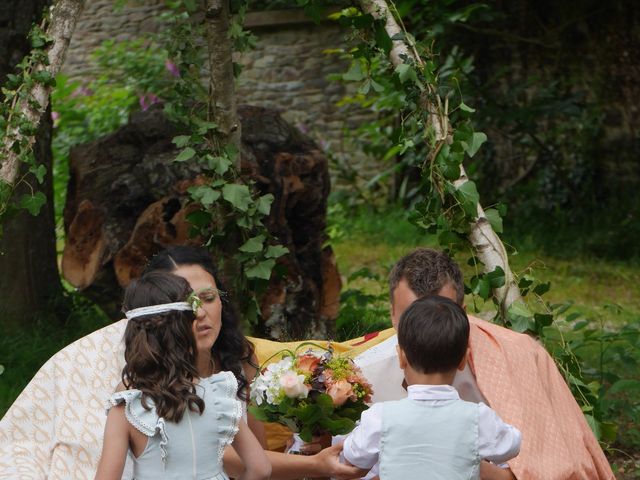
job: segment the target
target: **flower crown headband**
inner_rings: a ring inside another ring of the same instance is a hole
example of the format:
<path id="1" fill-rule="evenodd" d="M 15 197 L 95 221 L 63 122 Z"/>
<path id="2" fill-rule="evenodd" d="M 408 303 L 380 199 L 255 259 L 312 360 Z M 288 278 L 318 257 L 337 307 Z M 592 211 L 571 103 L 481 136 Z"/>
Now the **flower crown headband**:
<path id="1" fill-rule="evenodd" d="M 137 317 L 161 313 L 165 313 L 171 311 L 191 311 L 196 313 L 198 309 L 202 307 L 203 302 L 196 292 L 192 292 L 184 302 L 175 302 L 141 307 L 126 311 L 124 316 L 128 319 L 132 319 Z M 222 292 L 218 291 L 219 296 Z"/>

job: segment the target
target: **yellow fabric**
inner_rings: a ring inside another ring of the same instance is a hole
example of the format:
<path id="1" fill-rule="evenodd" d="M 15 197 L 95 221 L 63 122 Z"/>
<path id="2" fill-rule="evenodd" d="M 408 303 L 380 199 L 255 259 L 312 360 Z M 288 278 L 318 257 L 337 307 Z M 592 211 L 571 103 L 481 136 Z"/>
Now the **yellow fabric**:
<path id="1" fill-rule="evenodd" d="M 307 344 L 309 344 L 309 348 L 313 348 L 312 343 L 326 348 L 329 342 L 325 340 L 309 340 L 293 342 L 280 342 L 257 338 L 247 337 L 255 345 L 255 352 L 261 367 L 265 366 L 269 363 L 280 360 L 281 356 L 277 354 L 283 350 L 295 351 L 300 346 L 300 352 L 306 349 Z M 396 331 L 392 328 L 360 337 L 343 342 L 330 342 L 336 354 L 345 355 L 353 357 L 394 335 Z M 267 439 L 268 449 L 282 451 L 285 447 L 287 442 L 291 435 L 291 431 L 281 425 L 272 423 L 264 425 Z"/>

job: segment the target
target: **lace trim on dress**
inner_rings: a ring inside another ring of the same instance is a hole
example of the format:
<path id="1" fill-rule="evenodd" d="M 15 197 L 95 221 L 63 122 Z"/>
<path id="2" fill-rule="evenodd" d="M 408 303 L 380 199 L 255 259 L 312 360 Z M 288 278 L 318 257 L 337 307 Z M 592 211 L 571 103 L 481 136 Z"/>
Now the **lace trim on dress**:
<path id="1" fill-rule="evenodd" d="M 166 466 L 168 438 L 166 431 L 166 426 L 164 418 L 157 415 L 154 406 L 149 411 L 143 407 L 141 402 L 142 396 L 142 392 L 136 389 L 132 389 L 114 393 L 108 400 L 107 410 L 124 402 L 125 404 L 125 416 L 128 422 L 137 430 L 149 437 L 153 437 L 158 432 L 161 438 L 159 445 L 163 467 Z"/>
<path id="2" fill-rule="evenodd" d="M 218 448 L 218 462 L 221 463 L 223 457 L 224 449 L 231 444 L 239 429 L 239 423 L 242 417 L 242 403 L 237 397 L 237 391 L 238 385 L 237 380 L 232 372 L 225 371 L 210 377 L 213 384 L 220 382 L 220 390 L 214 397 L 214 403 L 217 413 L 218 425 L 218 432 L 221 436 Z"/>

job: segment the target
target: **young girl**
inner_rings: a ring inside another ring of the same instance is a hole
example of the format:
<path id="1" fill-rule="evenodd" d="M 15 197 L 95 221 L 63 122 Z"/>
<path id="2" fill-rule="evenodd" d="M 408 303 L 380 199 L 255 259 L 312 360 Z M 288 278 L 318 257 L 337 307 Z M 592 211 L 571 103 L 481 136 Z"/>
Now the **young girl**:
<path id="1" fill-rule="evenodd" d="M 221 465 L 224 448 L 231 443 L 243 462 L 246 469 L 239 479 L 258 480 L 270 478 L 271 466 L 259 443 L 242 419 L 242 407 L 237 397 L 238 384 L 234 375 L 226 370 L 217 374 L 211 349 L 220 331 L 220 325 L 209 321 L 207 315 L 198 315 L 204 301 L 193 293 L 186 280 L 165 272 L 151 272 L 130 284 L 126 291 L 123 306 L 129 320 L 125 332 L 125 366 L 122 373 L 122 383 L 110 400 L 102 454 L 96 476 L 96 480 L 121 478 L 127 452 L 131 451 L 134 461 L 134 477 L 139 480 L 190 478 L 218 480 L 229 480 Z M 218 294 L 207 290 L 207 296 Z"/>

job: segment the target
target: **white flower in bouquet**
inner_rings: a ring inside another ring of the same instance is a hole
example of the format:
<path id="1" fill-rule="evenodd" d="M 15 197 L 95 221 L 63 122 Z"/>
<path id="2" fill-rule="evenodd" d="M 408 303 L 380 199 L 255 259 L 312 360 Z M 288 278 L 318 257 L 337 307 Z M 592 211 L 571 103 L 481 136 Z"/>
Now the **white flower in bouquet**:
<path id="1" fill-rule="evenodd" d="M 283 374 L 280 378 L 279 382 L 286 396 L 290 398 L 307 398 L 310 389 L 305 384 L 305 376 L 298 374 L 294 371 L 290 371 Z"/>
<path id="2" fill-rule="evenodd" d="M 270 404 L 277 405 L 285 393 L 280 383 L 280 379 L 285 373 L 293 371 L 293 357 L 284 357 L 281 361 L 270 364 L 266 368 L 252 383 L 250 396 L 252 401 L 259 406 L 265 401 Z"/>

